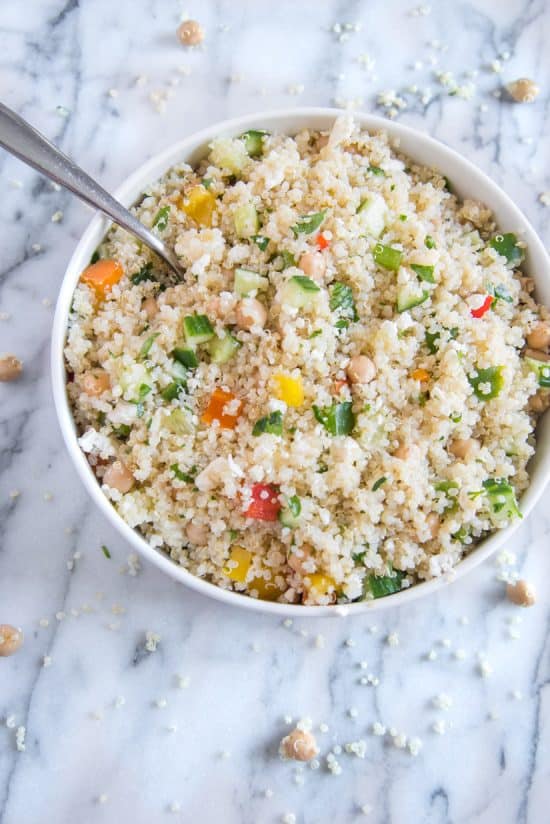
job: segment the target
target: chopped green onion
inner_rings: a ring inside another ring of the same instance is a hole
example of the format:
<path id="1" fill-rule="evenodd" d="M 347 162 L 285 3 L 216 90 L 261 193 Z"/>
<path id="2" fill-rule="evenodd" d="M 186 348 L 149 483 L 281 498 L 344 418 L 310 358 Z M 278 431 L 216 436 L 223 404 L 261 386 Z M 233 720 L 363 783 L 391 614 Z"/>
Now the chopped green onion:
<path id="1" fill-rule="evenodd" d="M 489 293 L 494 297 L 494 303 L 498 300 L 502 300 L 508 303 L 513 303 L 513 298 L 508 291 L 505 286 L 499 284 L 495 286 L 490 285 L 488 289 Z"/>
<path id="2" fill-rule="evenodd" d="M 373 256 L 377 265 L 392 271 L 398 271 L 403 255 L 402 251 L 382 244 L 376 244 L 373 251 Z"/>
<path id="3" fill-rule="evenodd" d="M 364 565 L 364 561 L 366 556 L 366 551 L 361 551 L 363 552 L 356 553 L 352 553 L 352 560 L 357 564 Z"/>
<path id="4" fill-rule="evenodd" d="M 333 325 L 338 329 L 347 329 L 349 326 L 349 320 L 345 319 L 340 319 Z"/>
<path id="5" fill-rule="evenodd" d="M 544 361 L 531 357 L 526 356 L 525 361 L 531 371 L 537 375 L 539 386 L 545 389 L 550 389 L 550 361 Z"/>
<path id="6" fill-rule="evenodd" d="M 433 332 L 426 331 L 425 336 L 425 341 L 428 348 L 431 354 L 435 354 L 439 350 L 438 342 L 441 335 L 440 331 Z M 452 340 L 456 339 L 458 335 L 458 327 L 454 327 L 447 330 Z"/>
<path id="7" fill-rule="evenodd" d="M 399 216 L 399 220 L 402 222 L 406 222 L 407 220 L 408 219 L 406 214 L 400 214 Z"/>
<path id="8" fill-rule="evenodd" d="M 297 262 L 293 254 L 286 250 L 284 250 L 279 253 L 282 259 L 283 265 L 283 270 L 292 266 L 296 266 Z"/>
<path id="9" fill-rule="evenodd" d="M 90 259 L 90 265 L 94 264 L 100 260 L 100 255 L 98 249 L 96 249 L 92 255 Z"/>
<path id="10" fill-rule="evenodd" d="M 381 176 L 385 177 L 386 176 L 386 172 L 381 168 L 377 166 L 371 165 L 369 165 L 368 170 L 370 172 L 374 175 L 377 176 Z"/>
<path id="11" fill-rule="evenodd" d="M 319 330 L 315 330 L 309 335 L 309 339 L 312 339 L 322 335 L 322 330 L 318 329 Z"/>
<path id="12" fill-rule="evenodd" d="M 168 225 L 168 219 L 170 212 L 170 206 L 166 205 L 166 206 L 160 208 L 155 217 L 152 225 L 160 231 L 164 231 Z"/>
<path id="13" fill-rule="evenodd" d="M 432 236 L 430 235 L 426 235 L 424 242 L 425 246 L 429 249 L 433 249 L 436 248 L 436 244 Z"/>
<path id="14" fill-rule="evenodd" d="M 329 304 L 331 311 L 340 310 L 341 314 L 355 322 L 360 319 L 357 313 L 352 289 L 349 285 L 339 282 L 334 282 L 330 288 L 330 297 Z"/>
<path id="15" fill-rule="evenodd" d="M 117 427 L 113 427 L 113 433 L 117 439 L 122 440 L 126 440 L 131 432 L 131 426 L 126 424 L 121 424 Z"/>
<path id="16" fill-rule="evenodd" d="M 297 275 L 292 277 L 291 281 L 299 286 L 303 291 L 310 292 L 319 292 L 320 288 L 312 279 L 307 276 L 301 276 Z"/>
<path id="17" fill-rule="evenodd" d="M 287 500 L 287 505 L 279 511 L 278 518 L 282 525 L 288 528 L 296 528 L 299 522 L 298 520 L 302 510 L 300 498 L 295 495 Z"/>
<path id="18" fill-rule="evenodd" d="M 512 266 L 517 265 L 523 261 L 525 254 L 523 249 L 518 244 L 516 235 L 512 233 L 497 234 L 492 238 L 489 245 L 507 260 Z"/>
<path id="19" fill-rule="evenodd" d="M 469 536 L 469 531 L 467 527 L 463 525 L 454 533 L 450 535 L 452 539 L 461 543 L 464 544 L 466 543 L 466 540 Z"/>
<path id="20" fill-rule="evenodd" d="M 153 268 L 153 264 L 150 262 L 148 262 L 136 273 L 130 277 L 131 282 L 136 285 L 145 281 L 156 280 L 156 279 L 152 272 Z"/>
<path id="21" fill-rule="evenodd" d="M 295 225 L 291 227 L 292 231 L 297 238 L 299 234 L 311 234 L 319 228 L 324 219 L 326 211 L 324 209 L 323 211 L 299 217 Z"/>
<path id="22" fill-rule="evenodd" d="M 367 588 L 374 599 L 393 594 L 400 591 L 402 587 L 402 583 L 405 573 L 400 571 L 393 571 L 393 575 L 381 576 L 370 575 L 366 578 L 365 585 L 366 583 L 365 592 Z"/>
<path id="23" fill-rule="evenodd" d="M 449 416 L 450 420 L 454 423 L 459 423 L 462 419 L 462 415 L 459 413 L 453 413 Z"/>
<path id="24" fill-rule="evenodd" d="M 147 396 L 152 390 L 152 387 L 144 383 L 141 383 L 138 390 L 139 399 L 141 400 Z"/>
<path id="25" fill-rule="evenodd" d="M 213 179 L 204 177 L 202 180 L 202 184 L 208 191 L 213 183 Z"/>
<path id="26" fill-rule="evenodd" d="M 177 398 L 185 387 L 184 383 L 178 381 L 170 383 L 161 393 L 162 400 L 169 402 Z"/>
<path id="27" fill-rule="evenodd" d="M 453 189 L 452 190 L 452 185 L 450 179 L 446 176 L 443 177 L 444 181 L 444 187 L 447 192 L 452 193 Z"/>
<path id="28" fill-rule="evenodd" d="M 149 353 L 155 340 L 161 333 L 153 333 L 146 339 L 141 348 L 138 357 L 139 361 L 145 359 Z"/>
<path id="29" fill-rule="evenodd" d="M 112 557 L 110 552 L 106 545 L 102 545 L 101 548 L 104 555 L 107 559 L 111 559 Z"/>
<path id="30" fill-rule="evenodd" d="M 443 492 L 448 503 L 445 506 L 444 513 L 452 513 L 458 511 L 458 499 L 456 494 L 452 495 L 450 491 L 459 489 L 459 484 L 454 481 L 445 480 L 439 482 L 434 485 L 434 489 L 439 492 Z"/>
<path id="31" fill-rule="evenodd" d="M 493 515 L 499 516 L 497 520 L 515 517 L 523 518 L 522 514 L 519 509 L 513 487 L 504 479 L 487 479 L 482 485 L 487 494 L 491 506 L 491 510 Z"/>
<path id="32" fill-rule="evenodd" d="M 106 418 L 106 414 L 103 410 L 98 413 L 97 421 L 99 426 L 103 426 L 105 424 Z"/>
<path id="33" fill-rule="evenodd" d="M 182 472 L 177 463 L 170 466 L 171 471 L 172 470 L 178 480 L 187 483 L 194 483 L 194 477 L 197 471 L 197 466 L 192 466 L 189 472 Z"/>
<path id="34" fill-rule="evenodd" d="M 430 265 L 410 264 L 411 268 L 418 276 L 422 281 L 432 283 L 436 282 L 433 274 L 434 272 L 434 266 Z"/>
<path id="35" fill-rule="evenodd" d="M 476 369 L 475 372 L 467 376 L 468 380 L 474 391 L 475 396 L 481 401 L 485 401 L 496 398 L 500 393 L 504 385 L 504 378 L 502 374 L 503 366 L 495 366 L 482 369 Z M 488 389 L 484 388 L 488 385 Z"/>
<path id="36" fill-rule="evenodd" d="M 374 483 L 372 487 L 372 491 L 376 491 L 387 481 L 387 477 L 383 476 L 382 476 Z"/>
<path id="37" fill-rule="evenodd" d="M 283 431 L 283 420 L 281 411 L 276 411 L 258 420 L 255 424 L 252 431 L 253 436 L 259 436 L 265 433 L 281 436 Z"/>
<path id="38" fill-rule="evenodd" d="M 331 435 L 335 436 L 342 435 L 349 435 L 353 430 L 355 423 L 355 418 L 350 400 L 339 403 L 335 403 L 330 406 L 320 407 L 313 405 L 313 410 L 315 417 Z"/>
<path id="39" fill-rule="evenodd" d="M 259 247 L 261 251 L 265 251 L 269 243 L 269 238 L 262 235 L 253 235 L 250 239 Z"/>

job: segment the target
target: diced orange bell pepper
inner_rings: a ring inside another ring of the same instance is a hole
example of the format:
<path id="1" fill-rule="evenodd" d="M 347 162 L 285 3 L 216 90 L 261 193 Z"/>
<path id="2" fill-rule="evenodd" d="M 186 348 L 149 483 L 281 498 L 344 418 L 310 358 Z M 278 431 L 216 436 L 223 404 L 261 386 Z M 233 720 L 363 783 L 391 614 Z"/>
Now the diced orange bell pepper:
<path id="1" fill-rule="evenodd" d="M 241 546 L 235 545 L 230 550 L 229 563 L 223 567 L 223 572 L 227 577 L 242 584 L 245 580 L 252 562 L 252 553 Z"/>
<path id="2" fill-rule="evenodd" d="M 240 399 L 235 405 L 236 411 L 229 414 L 223 411 L 228 404 L 237 400 L 235 395 L 217 387 L 212 394 L 208 404 L 201 417 L 202 422 L 208 424 L 218 421 L 221 428 L 228 429 L 235 429 L 242 406 Z"/>
<path id="3" fill-rule="evenodd" d="M 283 373 L 278 373 L 273 376 L 274 386 L 277 398 L 283 401 L 289 406 L 294 407 L 298 407 L 302 405 L 304 401 L 304 392 L 301 377 L 295 378 Z"/>
<path id="4" fill-rule="evenodd" d="M 186 214 L 197 223 L 202 226 L 210 227 L 212 224 L 212 217 L 216 204 L 216 198 L 214 194 L 206 189 L 201 184 L 192 188 L 185 197 L 181 199 L 181 207 Z"/>
<path id="5" fill-rule="evenodd" d="M 80 281 L 94 289 L 97 296 L 100 300 L 104 300 L 108 291 L 124 276 L 124 269 L 120 263 L 111 259 L 102 259 L 87 267 L 82 273 L 80 277 Z"/>
<path id="6" fill-rule="evenodd" d="M 318 236 L 317 234 L 316 242 L 319 249 L 322 250 L 326 249 L 330 244 L 330 242 L 321 232 Z"/>
<path id="7" fill-rule="evenodd" d="M 429 372 L 422 368 L 416 368 L 410 373 L 410 377 L 415 380 L 422 382 L 426 382 L 429 380 L 430 376 Z"/>
<path id="8" fill-rule="evenodd" d="M 262 600 L 273 601 L 277 600 L 284 592 L 278 585 L 271 580 L 267 580 L 263 577 L 255 577 L 246 585 L 249 592 L 256 590 L 258 594 L 258 598 Z"/>

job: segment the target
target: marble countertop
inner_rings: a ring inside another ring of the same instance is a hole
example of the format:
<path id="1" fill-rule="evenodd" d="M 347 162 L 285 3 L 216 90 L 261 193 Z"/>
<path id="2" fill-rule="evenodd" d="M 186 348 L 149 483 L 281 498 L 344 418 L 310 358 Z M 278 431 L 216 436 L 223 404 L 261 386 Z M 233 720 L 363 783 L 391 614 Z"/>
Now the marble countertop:
<path id="1" fill-rule="evenodd" d="M 1 152 L 0 350 L 17 353 L 26 365 L 21 381 L 0 387 L 0 621 L 22 626 L 27 639 L 20 653 L 0 663 L 0 824 L 175 821 L 235 824 L 352 822 L 486 824 L 540 824 L 547 819 L 550 760 L 550 554 L 550 490 L 515 536 L 506 560 L 538 587 L 537 606 L 523 611 L 506 602 L 494 560 L 433 597 L 368 618 L 281 621 L 222 606 L 179 586 L 148 565 L 139 572 L 128 558 L 130 549 L 92 506 L 64 450 L 53 408 L 48 363 L 53 307 L 65 266 L 91 214 L 85 206 Z M 550 189 L 548 125 L 550 12 L 544 0 L 440 0 L 431 8 L 400 0 L 304 0 L 190 1 L 187 7 L 165 0 L 29 0 L 0 7 L 1 97 L 111 189 L 148 157 L 196 129 L 226 117 L 262 109 L 308 104 L 379 110 L 426 131 L 467 155 L 506 189 L 548 242 L 550 211 L 538 198 Z M 291 719 L 311 717 L 322 752 L 318 770 L 278 760 L 277 746 Z M 496 96 L 503 81 L 529 75 L 542 85 L 541 97 L 532 105 L 514 105 Z M 178 44 L 174 32 L 185 11 L 205 25 L 205 46 L 190 53 Z M 345 743 L 366 741 L 364 759 L 345 751 Z M 326 756 L 335 745 L 344 747 L 331 774 Z M 146 632 L 160 637 L 155 652 L 146 649 Z"/>

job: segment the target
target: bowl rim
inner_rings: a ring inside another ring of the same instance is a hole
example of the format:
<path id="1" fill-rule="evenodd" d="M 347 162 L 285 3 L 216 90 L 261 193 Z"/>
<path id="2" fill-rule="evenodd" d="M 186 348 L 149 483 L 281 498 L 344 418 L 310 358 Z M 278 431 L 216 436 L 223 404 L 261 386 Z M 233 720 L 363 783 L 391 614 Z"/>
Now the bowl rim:
<path id="1" fill-rule="evenodd" d="M 446 575 L 420 583 L 385 598 L 343 605 L 311 606 L 265 601 L 224 589 L 190 573 L 161 550 L 154 549 L 131 527 L 125 522 L 102 491 L 78 443 L 78 438 L 66 391 L 64 352 L 69 308 L 78 277 L 111 222 L 100 214 L 95 214 L 77 244 L 66 268 L 56 304 L 51 343 L 51 374 L 53 397 L 58 420 L 65 445 L 79 476 L 92 499 L 108 520 L 135 550 L 169 576 L 196 591 L 224 603 L 282 617 L 314 617 L 352 615 L 372 613 L 406 604 L 440 590 L 451 582 L 461 578 L 488 558 L 506 542 L 522 522 L 518 519 L 505 528 L 484 539 Z M 220 134 L 237 134 L 260 124 L 276 129 L 281 122 L 296 121 L 296 131 L 307 126 L 305 120 L 327 121 L 320 128 L 326 128 L 338 117 L 349 113 L 331 107 L 295 107 L 248 114 L 218 122 L 191 134 L 152 156 L 127 177 L 114 193 L 114 197 L 129 206 L 145 184 L 158 179 L 161 174 L 177 162 L 185 162 L 203 146 Z M 434 153 L 434 166 L 444 172 L 446 163 L 458 165 L 463 169 L 468 181 L 489 191 L 493 202 L 488 204 L 493 210 L 497 201 L 516 221 L 527 240 L 529 253 L 542 263 L 544 271 L 534 279 L 550 278 L 550 260 L 542 243 L 531 224 L 507 194 L 484 172 L 458 152 L 421 131 L 369 113 L 353 112 L 353 119 L 369 131 L 384 131 L 392 138 L 402 138 L 423 144 Z M 550 476 L 550 448 L 540 456 L 537 448 L 537 474 L 521 497 L 521 510 L 525 519 L 542 494 Z M 279 127 L 281 131 L 293 133 L 293 126 Z M 416 159 L 408 149 L 404 153 Z"/>

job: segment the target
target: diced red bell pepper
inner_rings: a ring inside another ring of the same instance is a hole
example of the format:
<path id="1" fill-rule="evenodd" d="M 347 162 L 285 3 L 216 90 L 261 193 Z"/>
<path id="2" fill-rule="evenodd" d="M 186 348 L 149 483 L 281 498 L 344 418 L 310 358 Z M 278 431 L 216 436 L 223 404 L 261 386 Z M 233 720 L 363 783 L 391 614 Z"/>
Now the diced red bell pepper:
<path id="1" fill-rule="evenodd" d="M 473 318 L 481 318 L 490 309 L 494 299 L 492 295 L 487 295 L 481 305 L 474 309 L 472 307 L 470 311 Z"/>
<path id="2" fill-rule="evenodd" d="M 321 233 L 317 235 L 316 242 L 319 249 L 322 250 L 326 249 L 330 244 L 330 241 Z"/>
<path id="3" fill-rule="evenodd" d="M 276 487 L 270 484 L 255 483 L 251 489 L 252 500 L 244 514 L 246 517 L 266 521 L 275 521 L 281 508 L 281 504 L 278 497 L 279 493 Z"/>

